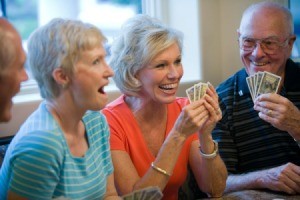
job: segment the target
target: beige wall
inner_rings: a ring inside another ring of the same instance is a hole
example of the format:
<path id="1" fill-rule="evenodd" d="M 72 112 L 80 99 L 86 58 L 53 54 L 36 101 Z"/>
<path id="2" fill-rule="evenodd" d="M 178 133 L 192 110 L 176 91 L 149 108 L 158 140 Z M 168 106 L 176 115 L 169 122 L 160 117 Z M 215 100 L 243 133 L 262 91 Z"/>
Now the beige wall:
<path id="1" fill-rule="evenodd" d="M 236 30 L 238 27 L 243 10 L 251 4 L 260 1 L 258 0 L 199 0 L 194 2 L 198 9 L 197 13 L 199 21 L 199 42 L 199 49 L 200 69 L 194 71 L 200 71 L 202 79 L 210 82 L 215 85 L 217 85 L 242 67 L 239 57 L 239 51 L 237 43 L 237 37 Z M 0 124 L 0 137 L 15 134 L 19 127 L 27 117 L 37 106 L 40 101 L 35 101 L 27 103 L 18 104 L 13 107 L 13 117 L 11 122 L 6 124 Z M 177 96 L 185 96 L 185 89 L 195 83 L 191 82 L 189 83 L 182 83 Z M 117 91 L 113 91 L 109 93 L 109 101 L 114 99 L 121 94 Z M 191 0 L 170 0 L 167 2 L 170 6 L 173 2 L 183 3 Z M 288 0 L 272 0 L 287 5 Z M 172 23 L 177 23 L 181 16 Z M 172 9 L 176 9 L 176 6 L 172 5 Z M 172 11 L 178 13 L 181 9 L 180 7 L 178 11 Z"/>

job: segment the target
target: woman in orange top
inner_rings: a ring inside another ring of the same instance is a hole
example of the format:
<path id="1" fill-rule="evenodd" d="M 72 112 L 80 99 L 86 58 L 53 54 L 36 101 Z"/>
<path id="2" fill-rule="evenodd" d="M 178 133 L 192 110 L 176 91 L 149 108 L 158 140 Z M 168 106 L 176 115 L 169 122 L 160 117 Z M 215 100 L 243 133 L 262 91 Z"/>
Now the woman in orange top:
<path id="1" fill-rule="evenodd" d="M 176 92 L 183 73 L 183 68 L 181 62 L 182 37 L 179 32 L 164 25 L 158 21 L 146 15 L 137 15 L 124 25 L 120 35 L 113 44 L 110 66 L 115 70 L 114 81 L 123 94 L 103 110 L 109 123 L 111 132 L 111 144 L 112 156 L 115 172 L 115 181 L 120 196 L 148 186 L 157 186 L 163 191 L 164 199 L 178 199 L 178 190 L 185 180 L 187 175 L 187 166 L 190 164 L 200 189 L 210 195 L 216 197 L 221 196 L 224 190 L 227 176 L 227 172 L 224 164 L 217 152 L 217 143 L 212 140 L 211 132 L 215 125 L 221 118 L 217 93 L 211 84 L 203 98 L 190 104 L 186 98 L 176 98 Z"/>

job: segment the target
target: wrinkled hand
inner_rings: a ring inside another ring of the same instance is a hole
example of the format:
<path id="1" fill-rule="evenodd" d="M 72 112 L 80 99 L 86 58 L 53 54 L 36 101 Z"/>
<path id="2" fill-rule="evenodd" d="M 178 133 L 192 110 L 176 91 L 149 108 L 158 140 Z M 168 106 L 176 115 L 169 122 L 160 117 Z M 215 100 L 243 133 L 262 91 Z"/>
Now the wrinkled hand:
<path id="1" fill-rule="evenodd" d="M 260 181 L 264 188 L 267 188 L 271 190 L 276 191 L 284 192 L 290 194 L 295 194 L 300 193 L 300 167 L 291 163 L 287 163 L 287 164 L 274 168 L 267 170 L 266 171 L 265 176 L 261 177 Z"/>
<path id="2" fill-rule="evenodd" d="M 277 94 L 272 94 L 263 94 L 256 98 L 254 102 L 254 109 L 259 112 L 259 117 L 273 125 L 275 127 L 281 130 L 286 131 L 294 138 L 300 138 L 300 112 L 298 108 L 290 101 L 288 99 Z"/>

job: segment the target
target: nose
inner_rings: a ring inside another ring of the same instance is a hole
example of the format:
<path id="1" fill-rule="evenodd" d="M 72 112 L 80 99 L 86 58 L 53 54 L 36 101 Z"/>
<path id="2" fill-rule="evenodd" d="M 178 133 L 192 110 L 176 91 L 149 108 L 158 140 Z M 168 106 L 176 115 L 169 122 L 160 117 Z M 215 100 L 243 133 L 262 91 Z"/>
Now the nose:
<path id="1" fill-rule="evenodd" d="M 181 67 L 173 65 L 171 65 L 168 72 L 168 78 L 177 78 L 181 75 L 180 74 Z"/>
<path id="2" fill-rule="evenodd" d="M 23 68 L 21 74 L 21 81 L 25 81 L 28 80 L 28 75 L 24 67 Z"/>
<path id="3" fill-rule="evenodd" d="M 260 43 L 258 42 L 257 42 L 255 47 L 252 52 L 252 55 L 258 57 L 264 56 L 265 54 L 265 53 Z"/>
<path id="4" fill-rule="evenodd" d="M 107 68 L 105 72 L 107 72 L 104 74 L 108 77 L 110 77 L 114 76 L 114 72 L 112 68 L 106 63 L 106 68 Z"/>
<path id="5" fill-rule="evenodd" d="M 109 67 L 110 75 L 110 77 L 114 76 L 114 72 L 111 67 Z"/>

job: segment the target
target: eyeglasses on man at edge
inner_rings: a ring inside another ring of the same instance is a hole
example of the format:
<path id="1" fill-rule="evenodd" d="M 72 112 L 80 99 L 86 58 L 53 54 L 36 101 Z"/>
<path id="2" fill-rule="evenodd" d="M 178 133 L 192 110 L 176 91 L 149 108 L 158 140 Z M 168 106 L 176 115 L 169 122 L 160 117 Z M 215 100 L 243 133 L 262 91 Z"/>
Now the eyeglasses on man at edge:
<path id="1" fill-rule="evenodd" d="M 246 52 L 251 52 L 256 48 L 258 43 L 259 43 L 264 52 L 268 54 L 275 54 L 278 49 L 287 45 L 290 38 L 291 37 L 287 37 L 283 42 L 279 42 L 277 38 L 265 38 L 261 39 L 247 38 L 239 38 L 238 40 L 240 49 Z"/>

